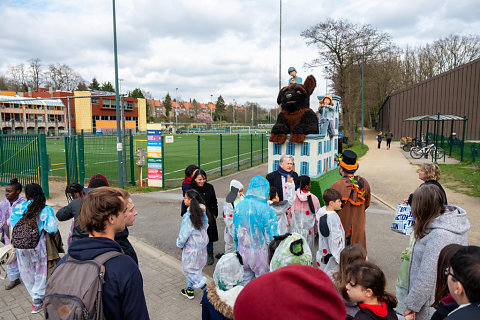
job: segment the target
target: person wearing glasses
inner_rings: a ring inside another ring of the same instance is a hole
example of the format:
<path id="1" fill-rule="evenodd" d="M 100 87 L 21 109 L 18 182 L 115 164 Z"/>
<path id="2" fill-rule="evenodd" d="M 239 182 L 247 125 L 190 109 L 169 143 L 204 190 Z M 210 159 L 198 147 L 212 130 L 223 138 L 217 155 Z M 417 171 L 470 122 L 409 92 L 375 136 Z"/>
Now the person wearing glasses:
<path id="1" fill-rule="evenodd" d="M 415 222 L 414 229 L 415 242 L 412 253 L 409 271 L 407 295 L 405 299 L 406 310 L 403 314 L 407 320 L 413 319 L 418 320 L 430 320 L 436 309 L 430 306 L 434 303 L 437 264 L 441 250 L 446 246 L 453 243 L 464 245 L 468 245 L 467 232 L 470 228 L 466 211 L 458 206 L 445 206 L 445 197 L 438 186 L 431 184 L 423 184 L 414 192 L 412 200 L 412 213 Z"/>
<path id="2" fill-rule="evenodd" d="M 447 282 L 450 293 L 457 303 L 460 306 L 448 315 L 447 320 L 472 319 L 480 319 L 480 247 L 476 246 L 468 246 L 459 250 L 451 259 L 451 267 L 445 268 L 445 273 L 447 277 Z"/>

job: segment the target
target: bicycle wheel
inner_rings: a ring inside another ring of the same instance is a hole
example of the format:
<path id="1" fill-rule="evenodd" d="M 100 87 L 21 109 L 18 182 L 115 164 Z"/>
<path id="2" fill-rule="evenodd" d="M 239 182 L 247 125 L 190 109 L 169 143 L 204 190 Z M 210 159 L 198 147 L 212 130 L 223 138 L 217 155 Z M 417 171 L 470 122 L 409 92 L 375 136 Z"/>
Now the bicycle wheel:
<path id="1" fill-rule="evenodd" d="M 406 143 L 408 144 L 403 145 L 402 149 L 404 150 L 402 151 L 409 152 L 410 150 L 410 145 L 411 147 L 410 143 Z"/>
<path id="2" fill-rule="evenodd" d="M 423 150 L 421 149 L 415 148 L 417 147 L 412 147 L 410 150 L 410 154 L 412 158 L 416 159 L 420 159 L 424 154 Z"/>

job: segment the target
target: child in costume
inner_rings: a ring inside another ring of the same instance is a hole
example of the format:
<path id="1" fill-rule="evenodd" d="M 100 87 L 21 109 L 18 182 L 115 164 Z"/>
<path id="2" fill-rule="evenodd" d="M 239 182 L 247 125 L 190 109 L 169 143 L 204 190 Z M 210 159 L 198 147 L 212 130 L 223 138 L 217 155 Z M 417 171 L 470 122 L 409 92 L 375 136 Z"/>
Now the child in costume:
<path id="1" fill-rule="evenodd" d="M 356 320 L 378 320 L 382 319 L 389 320 L 397 320 L 398 318 L 393 308 L 397 306 L 397 299 L 392 295 L 385 291 L 386 281 L 383 271 L 377 265 L 367 262 L 360 262 L 350 266 L 347 270 L 347 281 L 346 289 L 350 300 L 358 303 L 359 309 L 353 319 Z"/>
<path id="2" fill-rule="evenodd" d="M 269 271 L 268 256 L 268 246 L 273 237 L 277 233 L 278 224 L 274 210 L 268 206 L 267 201 L 270 188 L 268 180 L 258 175 L 253 177 L 249 183 L 245 198 L 234 208 L 233 223 L 233 237 L 237 250 L 242 256 L 244 264 L 244 279 L 241 285 L 245 285 L 256 277 L 263 275 Z"/>
<path id="3" fill-rule="evenodd" d="M 305 238 L 301 235 L 297 233 L 293 233 L 281 241 L 276 248 L 270 262 L 270 271 L 274 271 L 288 265 L 297 264 L 303 265 L 310 266 L 312 262 L 312 254 Z"/>
<path id="4" fill-rule="evenodd" d="M 229 192 L 226 197 L 224 204 L 223 210 L 223 214 L 225 226 L 224 233 L 225 249 L 225 253 L 230 253 L 236 251 L 235 246 L 233 239 L 232 232 L 233 212 L 236 205 L 244 198 L 243 193 L 244 188 L 242 183 L 237 180 L 232 180 L 230 184 L 230 188 Z"/>
<path id="5" fill-rule="evenodd" d="M 340 255 L 345 246 L 345 233 L 339 217 L 336 211 L 340 211 L 342 204 L 341 195 L 336 189 L 326 189 L 323 195 L 325 206 L 321 208 L 317 213 L 316 216 L 318 223 L 319 239 L 318 250 L 316 256 L 317 266 L 322 266 L 324 271 L 331 278 L 336 271 L 337 273 L 340 260 Z"/>
<path id="6" fill-rule="evenodd" d="M 243 279 L 244 270 L 242 258 L 238 252 L 233 253 L 227 253 L 222 256 L 217 263 L 215 269 L 213 276 L 213 281 L 209 280 L 207 284 L 207 289 L 204 293 L 201 304 L 202 304 L 202 319 L 218 319 L 222 320 L 229 319 L 233 319 L 233 307 L 237 297 L 243 288 L 244 287 L 240 285 Z"/>
<path id="7" fill-rule="evenodd" d="M 295 68 L 293 67 L 289 67 L 288 72 L 288 73 L 291 77 L 288 82 L 288 85 L 302 84 L 302 78 L 297 76 L 297 72 Z"/>
<path id="8" fill-rule="evenodd" d="M 319 116 L 319 132 L 324 135 L 328 133 L 331 139 L 335 135 L 334 124 L 335 109 L 332 97 L 331 95 L 325 95 L 321 101 L 320 99 Z"/>
<path id="9" fill-rule="evenodd" d="M 207 234 L 208 222 L 204 200 L 197 191 L 190 189 L 185 193 L 184 202 L 188 209 L 183 216 L 179 234 L 177 239 L 176 244 L 182 251 L 182 270 L 186 278 L 187 288 L 181 290 L 182 295 L 190 299 L 194 299 L 194 289 L 200 288 L 205 289 L 206 285 L 206 279 L 202 274 L 202 270 L 207 261 L 207 246 L 209 239 Z"/>
<path id="10" fill-rule="evenodd" d="M 296 195 L 293 209 L 291 209 L 291 216 L 289 226 L 289 232 L 292 233 L 297 232 L 307 239 L 310 249 L 313 253 L 314 246 L 316 223 L 315 215 L 320 208 L 320 203 L 317 197 L 310 193 L 311 182 L 309 177 L 305 175 L 299 176 L 299 183 L 300 187 L 295 191 Z"/>
<path id="11" fill-rule="evenodd" d="M 277 191 L 275 187 L 270 187 L 269 198 L 267 202 L 270 207 L 275 210 L 278 222 L 278 230 L 277 234 L 280 235 L 287 233 L 288 225 L 287 215 L 287 211 L 294 205 L 295 197 L 295 185 L 293 180 L 291 176 L 287 176 L 287 181 L 285 184 L 285 191 L 286 199 L 279 202 L 279 197 Z"/>

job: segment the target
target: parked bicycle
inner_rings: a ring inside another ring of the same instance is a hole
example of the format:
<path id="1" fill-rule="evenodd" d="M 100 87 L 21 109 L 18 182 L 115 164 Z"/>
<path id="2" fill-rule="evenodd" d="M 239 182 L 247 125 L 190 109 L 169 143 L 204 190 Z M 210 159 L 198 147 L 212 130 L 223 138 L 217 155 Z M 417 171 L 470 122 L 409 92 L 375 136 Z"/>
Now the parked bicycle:
<path id="1" fill-rule="evenodd" d="M 445 155 L 445 150 L 439 147 L 437 147 L 432 143 L 425 146 L 418 147 L 412 146 L 410 149 L 410 153 L 411 157 L 415 159 L 419 159 L 423 157 L 427 158 L 429 155 L 435 156 L 435 151 L 436 153 L 436 158 L 443 158 Z"/>
<path id="2" fill-rule="evenodd" d="M 412 147 L 415 147 L 420 148 L 424 146 L 425 146 L 424 142 L 418 141 L 418 139 L 417 138 L 413 138 L 408 141 L 409 136 L 408 138 L 407 136 L 407 142 L 403 144 L 402 148 L 405 152 L 409 152 Z"/>

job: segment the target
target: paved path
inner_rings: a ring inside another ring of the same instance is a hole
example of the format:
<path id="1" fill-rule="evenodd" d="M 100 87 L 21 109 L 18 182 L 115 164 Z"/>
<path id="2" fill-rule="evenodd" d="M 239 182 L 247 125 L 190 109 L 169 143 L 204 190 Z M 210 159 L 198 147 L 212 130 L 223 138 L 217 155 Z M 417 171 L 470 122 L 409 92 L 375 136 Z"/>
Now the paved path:
<path id="1" fill-rule="evenodd" d="M 179 291 L 184 285 L 185 280 L 181 271 L 180 252 L 175 245 L 180 223 L 179 204 L 181 200 L 181 189 L 132 195 L 139 213 L 134 227 L 130 228 L 132 243 L 138 254 L 139 264 L 144 280 L 144 288 L 151 319 L 177 319 L 182 318 L 201 319 L 199 300 L 201 291 L 197 290 L 195 299 L 191 302 L 180 295 Z M 393 208 L 420 184 L 416 172 L 418 167 L 411 164 L 401 153 L 398 143 L 392 143 L 392 150 L 376 149 L 375 133 L 366 130 L 365 141 L 371 149 L 360 161 L 359 173 L 368 180 L 376 197 L 367 212 L 367 243 L 369 259 L 378 264 L 384 271 L 388 280 L 388 289 L 392 292 L 400 263 L 399 254 L 408 245 L 408 238 L 389 230 L 393 215 Z M 9 292 L 2 289 L 3 285 L 7 281 L 0 281 L 0 319 L 42 319 L 43 315 L 31 315 L 30 298 L 22 284 Z M 267 166 L 264 164 L 232 175 L 211 181 L 217 193 L 220 212 L 231 179 L 240 180 L 247 189 L 250 178 L 257 174 L 266 175 Z M 480 199 L 458 194 L 446 189 L 450 204 L 461 204 L 468 212 L 473 226 L 470 235 L 470 243 L 479 243 L 478 214 L 472 209 L 480 206 Z M 56 210 L 65 204 L 64 192 L 56 192 L 48 202 Z M 219 218 L 217 223 L 221 240 L 215 244 L 215 252 L 223 252 L 223 219 Z M 66 240 L 69 227 L 69 222 L 60 224 L 62 235 Z M 213 274 L 213 267 L 208 267 L 203 270 L 207 276 Z"/>

